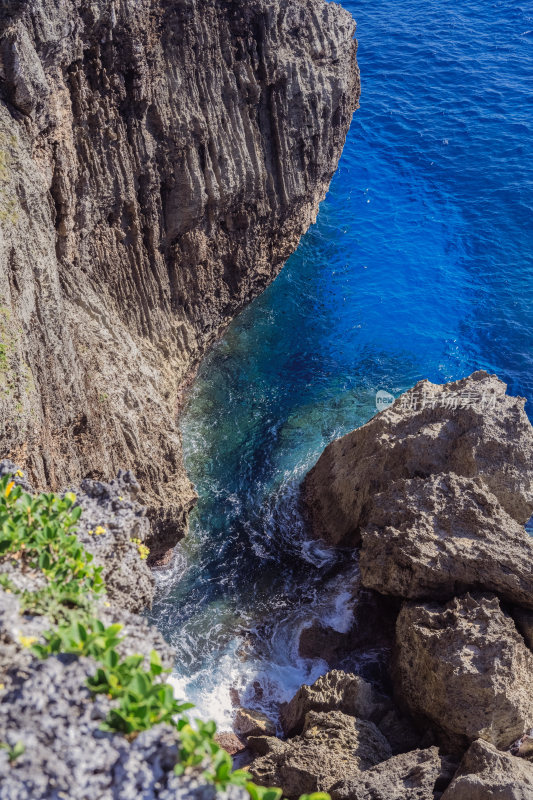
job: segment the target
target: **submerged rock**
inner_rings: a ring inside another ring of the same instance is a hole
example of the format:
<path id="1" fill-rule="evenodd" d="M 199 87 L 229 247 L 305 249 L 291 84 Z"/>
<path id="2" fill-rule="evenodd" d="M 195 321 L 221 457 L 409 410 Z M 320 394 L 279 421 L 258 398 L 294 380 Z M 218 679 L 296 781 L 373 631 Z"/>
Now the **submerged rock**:
<path id="1" fill-rule="evenodd" d="M 400 479 L 374 497 L 367 523 L 363 529 L 360 557 L 361 580 L 365 586 L 383 593 L 411 599 L 447 599 L 470 590 L 487 590 L 495 592 L 505 600 L 533 608 L 533 541 L 523 526 L 510 517 L 490 491 L 471 480 L 451 473 L 434 475 L 426 478 Z"/>
<path id="2" fill-rule="evenodd" d="M 440 755 L 437 746 L 422 750 L 418 750 L 395 756 L 363 772 L 353 779 L 343 780 L 334 786 L 331 792 L 332 800 L 437 800 L 453 776 L 455 763 Z"/>
<path id="3" fill-rule="evenodd" d="M 520 800 L 531 800 L 533 796 L 533 765 L 522 759 L 501 751 L 494 746 L 482 740 L 476 740 L 468 749 L 452 782 L 442 796 L 442 800 Z"/>
<path id="4" fill-rule="evenodd" d="M 338 711 L 324 713 L 310 711 L 306 717 L 302 734 L 286 742 L 273 738 L 264 738 L 254 743 L 254 750 L 264 753 L 250 765 L 250 771 L 257 782 L 266 786 L 279 786 L 290 800 L 302 794 L 317 791 L 329 791 L 335 783 L 345 778 L 356 777 L 362 771 L 392 756 L 388 742 L 373 723 L 355 718 Z"/>
<path id="5" fill-rule="evenodd" d="M 507 748 L 533 725 L 533 655 L 526 646 L 509 615 L 502 610 L 496 597 L 487 594 L 458 597 L 445 605 L 405 603 L 398 619 L 394 676 L 396 695 L 413 715 L 429 721 L 445 745 L 460 751 L 471 742 L 480 738 L 501 748 Z"/>
<path id="6" fill-rule="evenodd" d="M 361 530 L 367 524 L 377 494 L 390 488 L 395 481 L 450 473 L 473 481 L 493 494 L 507 514 L 518 524 L 524 525 L 533 514 L 533 429 L 524 411 L 524 399 L 506 396 L 506 385 L 495 376 L 479 371 L 462 380 L 440 386 L 423 380 L 362 427 L 331 443 L 303 481 L 302 496 L 313 534 L 335 545 L 360 544 Z"/>

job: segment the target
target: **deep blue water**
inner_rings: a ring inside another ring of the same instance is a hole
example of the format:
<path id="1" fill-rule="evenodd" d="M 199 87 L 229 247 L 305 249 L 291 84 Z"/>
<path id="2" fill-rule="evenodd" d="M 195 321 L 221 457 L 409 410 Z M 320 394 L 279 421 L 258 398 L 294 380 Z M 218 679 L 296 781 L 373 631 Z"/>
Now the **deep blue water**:
<path id="1" fill-rule="evenodd" d="M 274 284 L 237 319 L 206 360 L 194 385 L 183 426 L 188 468 L 201 496 L 188 541 L 178 548 L 173 571 L 161 578 L 160 598 L 153 615 L 177 648 L 176 685 L 201 708 L 228 728 L 231 710 L 228 688 L 237 687 L 243 701 L 272 710 L 274 700 L 289 696 L 296 686 L 325 670 L 325 662 L 307 662 L 297 657 L 298 631 L 318 615 L 341 629 L 350 615 L 350 594 L 338 578 L 324 591 L 323 582 L 336 556 L 308 543 L 294 501 L 298 481 L 329 440 L 365 422 L 375 411 L 375 393 L 379 388 L 398 394 L 422 378 L 444 383 L 482 367 L 501 376 L 511 393 L 526 396 L 531 417 L 533 401 L 533 6 L 511 0 L 363 0 L 344 4 L 357 17 L 362 95 L 338 170 L 317 220 Z"/>

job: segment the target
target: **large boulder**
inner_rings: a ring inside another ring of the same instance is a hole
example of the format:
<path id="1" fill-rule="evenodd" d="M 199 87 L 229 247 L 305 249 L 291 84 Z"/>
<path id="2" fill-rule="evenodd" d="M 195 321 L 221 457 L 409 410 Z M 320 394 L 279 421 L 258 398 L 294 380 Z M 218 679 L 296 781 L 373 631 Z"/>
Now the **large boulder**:
<path id="1" fill-rule="evenodd" d="M 477 740 L 469 748 L 452 782 L 442 796 L 442 800 L 533 800 L 533 765 L 522 759 L 498 750 L 493 746 L 482 740 Z"/>
<path id="2" fill-rule="evenodd" d="M 446 758 L 440 755 L 437 746 L 422 750 L 416 750 L 393 757 L 361 773 L 356 777 L 343 780 L 334 786 L 331 792 L 332 800 L 437 800 L 453 775 L 453 763 Z"/>
<path id="3" fill-rule="evenodd" d="M 383 716 L 386 710 L 384 699 L 377 694 L 371 685 L 358 676 L 337 670 L 332 670 L 317 679 L 313 685 L 302 685 L 291 701 L 281 706 L 280 719 L 285 735 L 290 736 L 300 733 L 303 729 L 306 716 L 309 711 L 326 712 L 334 710 L 367 720 L 377 716 Z"/>
<path id="4" fill-rule="evenodd" d="M 262 785 L 280 787 L 290 800 L 302 794 L 317 791 L 328 791 L 343 778 L 357 777 L 359 772 L 391 757 L 391 750 L 388 742 L 372 722 L 360 720 L 337 711 L 317 713 L 312 711 L 307 714 L 302 734 L 286 742 L 273 738 L 263 737 L 260 742 L 251 742 L 254 749 L 263 753 L 249 768 L 255 780 Z"/>
<path id="5" fill-rule="evenodd" d="M 303 501 L 313 534 L 335 545 L 359 544 L 361 528 L 366 525 L 376 494 L 388 488 L 393 481 L 450 472 L 475 481 L 489 489 L 512 519 L 523 526 L 533 513 L 533 430 L 524 410 L 524 399 L 505 396 L 506 385 L 495 376 L 479 370 L 461 381 L 440 385 L 423 380 L 362 427 L 331 443 L 305 478 L 302 489 Z"/>
<path id="6" fill-rule="evenodd" d="M 443 605 L 406 603 L 398 617 L 395 661 L 393 671 L 396 691 L 399 701 L 407 707 L 415 717 L 429 720 L 444 744 L 459 751 L 476 739 L 481 738 L 501 748 L 508 747 L 533 725 L 533 655 L 526 646 L 511 617 L 501 609 L 499 601 L 494 595 L 467 595 Z"/>
<path id="7" fill-rule="evenodd" d="M 362 531 L 360 562 L 362 581 L 366 587 L 385 593 L 411 599 L 447 599 L 472 589 L 493 591 L 509 602 L 533 608 L 533 541 L 524 528 L 507 513 L 489 490 L 470 479 L 453 474 L 438 474 L 425 478 L 399 479 L 374 498 L 367 524 Z"/>

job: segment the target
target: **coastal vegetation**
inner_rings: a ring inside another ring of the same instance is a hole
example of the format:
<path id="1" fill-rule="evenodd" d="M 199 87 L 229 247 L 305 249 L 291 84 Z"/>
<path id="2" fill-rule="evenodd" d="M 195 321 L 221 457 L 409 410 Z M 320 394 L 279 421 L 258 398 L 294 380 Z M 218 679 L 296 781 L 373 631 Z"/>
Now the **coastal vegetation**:
<path id="1" fill-rule="evenodd" d="M 191 770 L 200 771 L 204 779 L 223 790 L 232 785 L 245 787 L 252 800 L 281 800 L 281 789 L 258 786 L 251 781 L 247 770 L 233 770 L 232 758 L 215 740 L 216 726 L 213 721 L 191 720 L 187 714 L 194 705 L 176 700 L 172 687 L 164 679 L 166 673 L 157 650 L 152 650 L 147 665 L 144 655 L 136 654 L 121 657 L 119 653 L 122 626 L 118 624 L 106 625 L 97 617 L 99 601 L 107 605 L 102 568 L 93 564 L 93 555 L 81 546 L 75 533 L 82 511 L 72 491 L 61 497 L 51 492 L 32 496 L 15 483 L 23 475 L 5 475 L 0 481 L 0 567 L 9 567 L 33 580 L 35 588 L 22 590 L 4 571 L 0 578 L 0 586 L 9 593 L 20 594 L 23 609 L 30 614 L 45 615 L 54 624 L 40 637 L 26 637 L 20 642 L 41 659 L 68 654 L 92 659 L 97 667 L 86 683 L 93 694 L 104 694 L 115 702 L 102 726 L 102 730 L 122 733 L 130 739 L 162 722 L 174 726 L 179 739 L 179 759 L 174 771 L 179 776 Z M 24 752 L 24 745 L 8 747 L 11 762 Z M 321 792 L 302 796 L 301 800 L 328 800 L 329 795 Z M 146 559 L 146 548 L 136 541 L 141 559 Z M 105 532 L 94 528 L 94 535 Z"/>

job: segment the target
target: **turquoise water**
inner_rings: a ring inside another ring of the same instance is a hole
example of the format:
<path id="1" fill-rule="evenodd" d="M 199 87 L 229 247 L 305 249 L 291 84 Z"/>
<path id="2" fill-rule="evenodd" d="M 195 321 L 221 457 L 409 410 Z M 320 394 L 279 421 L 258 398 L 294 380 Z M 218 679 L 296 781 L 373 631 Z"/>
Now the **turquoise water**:
<path id="1" fill-rule="evenodd" d="M 177 649 L 175 681 L 180 693 L 196 702 L 203 716 L 214 716 L 225 729 L 231 721 L 230 687 L 239 690 L 241 702 L 271 711 L 299 685 L 326 670 L 325 662 L 300 660 L 296 649 L 300 629 L 318 617 L 342 630 L 348 624 L 352 599 L 335 554 L 308 542 L 296 506 L 297 482 L 331 439 L 367 421 L 375 412 L 375 394 L 380 388 L 397 395 L 423 377 L 438 382 L 459 378 L 480 367 L 500 375 L 512 393 L 527 396 L 530 415 L 533 401 L 533 8 L 524 3 L 438 0 L 363 0 L 344 3 L 357 19 L 363 93 L 338 170 L 318 218 L 274 284 L 237 319 L 204 362 L 192 391 L 183 423 L 187 465 L 200 497 L 188 541 L 178 547 L 172 571 L 162 576 L 154 617 Z"/>

